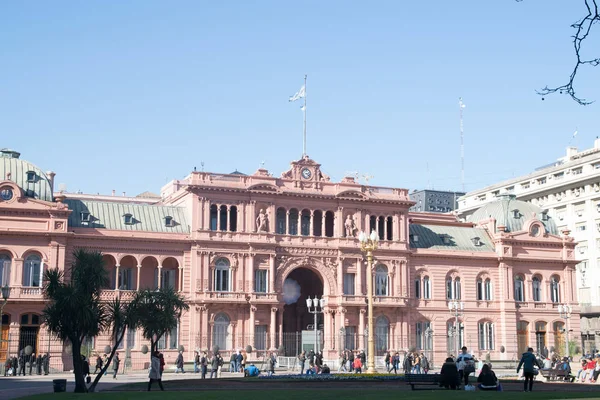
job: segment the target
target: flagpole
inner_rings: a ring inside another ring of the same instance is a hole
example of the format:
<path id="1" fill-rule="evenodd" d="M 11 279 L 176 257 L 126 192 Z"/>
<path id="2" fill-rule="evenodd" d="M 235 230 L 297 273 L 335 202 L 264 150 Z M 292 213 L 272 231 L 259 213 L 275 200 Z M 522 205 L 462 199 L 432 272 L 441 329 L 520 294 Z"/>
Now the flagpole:
<path id="1" fill-rule="evenodd" d="M 306 87 L 307 80 L 307 76 L 305 73 L 304 82 L 304 110 L 304 114 L 303 135 L 303 157 L 306 156 L 306 135 L 307 119 L 306 115 L 307 113 L 306 106 L 307 102 Z"/>

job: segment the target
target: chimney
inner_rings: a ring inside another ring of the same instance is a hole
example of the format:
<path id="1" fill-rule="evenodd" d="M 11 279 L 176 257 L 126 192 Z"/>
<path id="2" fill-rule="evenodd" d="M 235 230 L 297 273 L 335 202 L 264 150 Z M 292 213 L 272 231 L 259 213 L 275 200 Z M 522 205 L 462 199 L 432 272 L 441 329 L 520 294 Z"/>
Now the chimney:
<path id="1" fill-rule="evenodd" d="M 124 190 L 122 193 L 123 197 L 126 197 L 126 193 Z"/>
<path id="2" fill-rule="evenodd" d="M 112 196 L 115 196 L 116 192 L 113 188 L 112 192 Z"/>
<path id="3" fill-rule="evenodd" d="M 54 184 L 55 172 L 51 171 L 47 171 L 46 174 L 48 177 L 50 185 L 51 191 L 51 193 L 54 193 Z"/>
<path id="4" fill-rule="evenodd" d="M 600 140 L 597 136 L 594 142 L 594 148 L 596 149 L 600 149 Z"/>
<path id="5" fill-rule="evenodd" d="M 577 154 L 578 150 L 577 147 L 570 147 L 572 146 L 568 147 L 567 148 L 566 157 L 568 161 L 571 157 L 572 157 Z"/>

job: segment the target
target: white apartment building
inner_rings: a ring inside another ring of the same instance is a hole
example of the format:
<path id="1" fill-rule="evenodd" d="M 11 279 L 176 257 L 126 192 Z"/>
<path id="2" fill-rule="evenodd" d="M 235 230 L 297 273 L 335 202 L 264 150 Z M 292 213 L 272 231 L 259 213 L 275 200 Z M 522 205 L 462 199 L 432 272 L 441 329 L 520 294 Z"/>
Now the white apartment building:
<path id="1" fill-rule="evenodd" d="M 555 221 L 559 231 L 568 230 L 578 243 L 575 256 L 580 260 L 577 270 L 578 297 L 581 308 L 581 328 L 584 350 L 600 349 L 600 139 L 596 138 L 593 148 L 579 152 L 576 147 L 568 147 L 566 155 L 550 165 L 544 166 L 527 175 L 507 180 L 479 190 L 472 191 L 458 199 L 457 215 L 467 221 L 474 212 L 483 204 L 494 200 L 497 196 L 509 194 L 520 200 L 530 202 L 544 209 Z M 506 212 L 513 212 L 508 205 Z M 544 219 L 544 214 L 537 218 Z"/>

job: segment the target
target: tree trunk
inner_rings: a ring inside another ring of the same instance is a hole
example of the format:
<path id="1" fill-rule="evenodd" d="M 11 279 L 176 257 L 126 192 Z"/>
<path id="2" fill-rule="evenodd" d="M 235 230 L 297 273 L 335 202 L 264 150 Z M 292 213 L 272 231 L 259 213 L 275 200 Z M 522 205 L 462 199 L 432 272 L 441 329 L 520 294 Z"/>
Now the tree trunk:
<path id="1" fill-rule="evenodd" d="M 71 342 L 72 349 L 73 365 L 75 381 L 75 386 L 74 393 L 86 393 L 87 391 L 85 382 L 85 378 L 83 375 L 83 365 L 81 357 L 81 343 L 78 336 L 70 338 Z"/>
<path id="2" fill-rule="evenodd" d="M 95 392 L 95 389 L 100 380 L 108 369 L 117 350 L 124 337 L 125 333 L 125 329 L 123 329 L 121 334 L 116 340 L 115 344 L 112 348 L 111 352 L 107 360 L 100 373 L 96 375 L 96 377 L 91 385 L 88 390 L 90 392 Z"/>

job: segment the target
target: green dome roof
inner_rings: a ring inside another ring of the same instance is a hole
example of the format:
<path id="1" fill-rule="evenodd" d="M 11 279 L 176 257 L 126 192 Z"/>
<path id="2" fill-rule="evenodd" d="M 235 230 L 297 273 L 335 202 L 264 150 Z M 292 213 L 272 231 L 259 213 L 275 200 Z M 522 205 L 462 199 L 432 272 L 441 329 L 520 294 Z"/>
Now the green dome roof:
<path id="1" fill-rule="evenodd" d="M 13 182 L 19 186 L 24 192 L 27 197 L 53 202 L 52 183 L 46 174 L 39 168 L 33 164 L 19 158 L 21 154 L 11 149 L 4 148 L 0 150 L 0 180 L 8 180 Z"/>
<path id="2" fill-rule="evenodd" d="M 544 225 L 547 233 L 551 234 L 558 235 L 558 230 L 554 221 L 546 212 L 539 207 L 531 203 L 517 200 L 515 195 L 500 195 L 495 201 L 485 204 L 471 215 L 467 220 L 474 223 L 492 218 L 496 219 L 496 226 L 505 226 L 509 232 L 514 232 L 523 230 L 523 226 L 526 221 L 535 218 L 541 221 Z"/>

